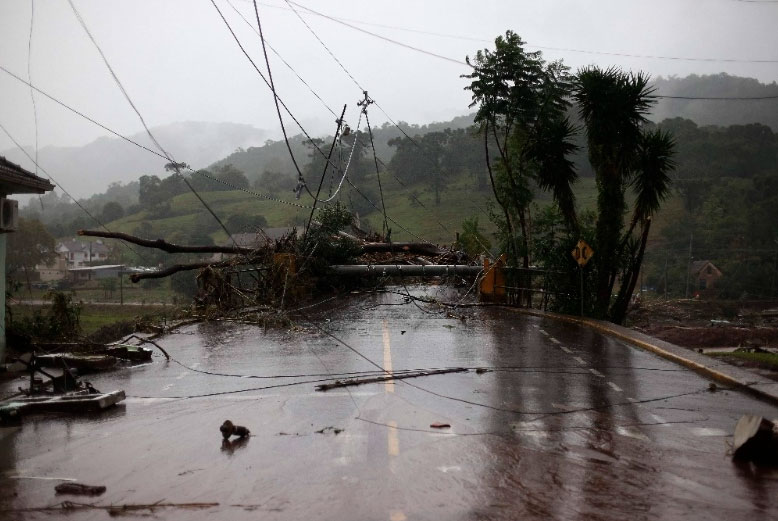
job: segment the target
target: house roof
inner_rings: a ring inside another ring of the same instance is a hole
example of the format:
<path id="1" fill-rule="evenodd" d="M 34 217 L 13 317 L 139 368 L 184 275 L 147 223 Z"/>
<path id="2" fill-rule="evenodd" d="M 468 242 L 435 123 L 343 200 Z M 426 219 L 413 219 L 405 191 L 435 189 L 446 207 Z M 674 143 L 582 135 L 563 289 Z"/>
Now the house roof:
<path id="1" fill-rule="evenodd" d="M 54 185 L 47 180 L 37 176 L 18 165 L 9 161 L 4 157 L 0 155 L 0 194 L 7 195 L 17 193 L 42 193 L 54 189 Z"/>
<path id="2" fill-rule="evenodd" d="M 706 266 L 710 264 L 716 271 L 720 271 L 711 261 L 707 260 L 699 260 L 691 262 L 691 273 L 696 274 L 700 273 Z"/>
<path id="3" fill-rule="evenodd" d="M 105 244 L 100 241 L 91 242 L 87 241 L 79 241 L 75 239 L 69 239 L 58 244 L 58 248 L 62 247 L 69 252 L 82 252 L 89 253 L 91 244 L 91 251 L 92 255 L 101 254 L 107 254 L 111 251 Z"/>

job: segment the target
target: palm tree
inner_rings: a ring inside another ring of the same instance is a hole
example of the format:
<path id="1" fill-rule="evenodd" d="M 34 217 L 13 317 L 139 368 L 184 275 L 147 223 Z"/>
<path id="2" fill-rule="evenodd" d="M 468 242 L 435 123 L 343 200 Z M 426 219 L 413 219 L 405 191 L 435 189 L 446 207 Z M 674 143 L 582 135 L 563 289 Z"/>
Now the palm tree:
<path id="1" fill-rule="evenodd" d="M 646 130 L 646 116 L 654 100 L 647 75 L 626 73 L 616 68 L 601 69 L 595 66 L 580 70 L 575 81 L 574 97 L 586 129 L 590 162 L 595 172 L 598 190 L 598 217 L 595 234 L 596 268 L 596 293 L 594 314 L 621 323 L 626 313 L 626 308 L 635 285 L 650 228 L 651 217 L 667 194 L 670 182 L 668 174 L 674 165 L 671 158 L 674 150 L 674 141 L 667 133 Z M 625 192 L 628 187 L 632 188 L 636 196 L 629 228 L 624 234 L 624 216 L 627 210 Z M 622 285 L 614 307 L 609 310 L 614 283 L 621 274 Z M 640 239 L 633 239 L 633 233 L 640 225 Z"/>

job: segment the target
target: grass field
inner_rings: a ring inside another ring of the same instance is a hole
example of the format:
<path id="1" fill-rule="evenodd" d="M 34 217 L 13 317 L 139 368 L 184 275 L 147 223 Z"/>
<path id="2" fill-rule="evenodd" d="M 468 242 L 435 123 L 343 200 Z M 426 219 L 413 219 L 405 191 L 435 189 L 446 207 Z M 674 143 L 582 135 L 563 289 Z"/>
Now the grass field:
<path id="1" fill-rule="evenodd" d="M 148 305 L 144 306 L 138 305 L 128 305 L 122 306 L 116 305 L 84 304 L 81 308 L 80 322 L 83 334 L 88 335 L 103 327 L 122 321 L 135 320 L 145 317 L 150 317 L 155 323 L 173 318 L 177 313 L 177 308 L 169 305 L 165 306 Z M 9 307 L 15 319 L 33 315 L 36 311 L 46 312 L 48 307 L 37 305 L 14 304 Z"/>
<path id="2" fill-rule="evenodd" d="M 158 288 L 147 288 L 125 281 L 123 292 L 123 302 L 129 304 L 156 304 L 175 305 L 183 302 L 182 297 L 171 290 L 165 285 Z M 73 301 L 80 302 L 118 303 L 122 300 L 118 285 L 114 291 L 108 292 L 100 288 L 92 287 L 77 287 L 71 290 L 61 290 L 66 293 L 73 293 Z M 14 301 L 46 300 L 49 290 L 33 288 L 31 291 L 24 287 L 14 294 Z"/>
<path id="3" fill-rule="evenodd" d="M 480 191 L 475 189 L 475 180 L 466 175 L 450 179 L 446 189 L 442 192 L 440 204 L 435 204 L 433 191 L 423 184 L 402 186 L 391 176 L 382 174 L 384 197 L 393 239 L 399 241 L 414 241 L 423 240 L 440 244 L 453 243 L 464 219 L 477 216 L 482 229 L 490 233 L 494 228 L 488 217 L 485 205 L 494 199 L 490 187 Z M 284 193 L 277 196 L 288 204 L 256 197 L 241 191 L 206 192 L 201 195 L 223 221 L 232 215 L 264 216 L 270 227 L 299 226 L 308 220 L 310 208 L 301 208 L 295 205 L 310 206 L 310 196 L 295 200 L 292 194 Z M 143 222 L 149 222 L 154 237 L 169 237 L 177 232 L 194 230 L 197 220 L 205 211 L 193 194 L 187 193 L 172 198 L 169 218 L 151 219 L 145 210 L 107 224 L 111 230 L 132 234 Z M 341 193 L 344 204 L 350 196 L 372 210 L 360 216 L 361 224 L 380 231 L 383 219 L 382 212 L 371 207 L 360 195 L 345 185 Z M 575 187 L 579 210 L 593 209 L 596 202 L 596 186 L 593 178 L 580 178 Z M 361 187 L 378 195 L 377 179 L 367 179 Z M 552 201 L 549 194 L 539 193 L 535 203 L 541 206 Z M 216 243 L 224 242 L 227 238 L 223 230 L 210 234 Z M 380 196 L 369 197 L 377 207 L 381 208 Z M 412 200 L 411 193 L 415 194 L 421 205 Z M 230 230 L 237 233 L 245 230 Z"/>
<path id="4" fill-rule="evenodd" d="M 730 352 L 732 353 L 711 353 L 708 355 L 726 360 L 741 361 L 775 370 L 778 370 L 778 354 L 770 353 Z"/>

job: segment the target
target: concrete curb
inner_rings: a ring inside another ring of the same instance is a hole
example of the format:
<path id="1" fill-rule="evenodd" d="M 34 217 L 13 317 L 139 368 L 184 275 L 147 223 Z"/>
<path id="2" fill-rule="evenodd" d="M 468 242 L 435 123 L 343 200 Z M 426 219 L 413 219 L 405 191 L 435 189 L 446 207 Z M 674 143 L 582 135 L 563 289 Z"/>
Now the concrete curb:
<path id="1" fill-rule="evenodd" d="M 521 313 L 544 318 L 548 318 L 582 325 L 637 346 L 690 369 L 703 376 L 729 386 L 746 392 L 771 403 L 778 404 L 778 382 L 685 348 L 609 322 L 592 319 L 535 310 L 516 308 L 508 308 Z"/>

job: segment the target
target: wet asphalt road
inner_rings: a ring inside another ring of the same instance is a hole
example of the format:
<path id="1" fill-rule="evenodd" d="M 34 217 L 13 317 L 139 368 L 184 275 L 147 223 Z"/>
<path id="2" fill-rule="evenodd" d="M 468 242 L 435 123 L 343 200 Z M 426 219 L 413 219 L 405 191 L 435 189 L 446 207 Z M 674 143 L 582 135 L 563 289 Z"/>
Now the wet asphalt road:
<path id="1" fill-rule="evenodd" d="M 464 321 L 423 305 L 425 312 L 393 293 L 356 295 L 307 310 L 307 317 L 377 364 L 391 370 L 448 367 L 488 367 L 493 371 L 457 373 L 322 392 L 313 390 L 321 375 L 377 371 L 375 366 L 301 317 L 294 332 L 266 331 L 251 325 L 217 323 L 193 325 L 158 340 L 184 366 L 156 357 L 153 363 L 90 378 L 98 390 L 124 389 L 129 397 L 124 405 L 92 417 L 29 417 L 19 430 L 0 430 L 0 509 L 40 507 L 79 497 L 54 495 L 55 480 L 33 478 L 67 478 L 108 487 L 99 504 L 216 502 L 220 505 L 203 510 L 167 509 L 156 512 L 160 519 L 330 519 L 335 520 L 608 519 L 768 519 L 778 517 L 778 471 L 733 464 L 727 454 L 732 428 L 743 412 L 778 418 L 778 409 L 734 391 L 707 392 L 709 381 L 658 357 L 581 327 L 494 308 L 458 309 Z M 226 419 L 251 428 L 252 438 L 224 446 L 217 427 Z M 52 513 L 2 512 L 0 519 L 44 519 Z M 88 510 L 68 514 L 68 519 L 106 519 L 107 512 Z M 451 429 L 436 430 L 429 426 L 435 422 L 450 423 Z M 414 288 L 416 294 L 435 294 L 436 288 Z M 194 370 L 245 376 L 211 376 Z"/>

